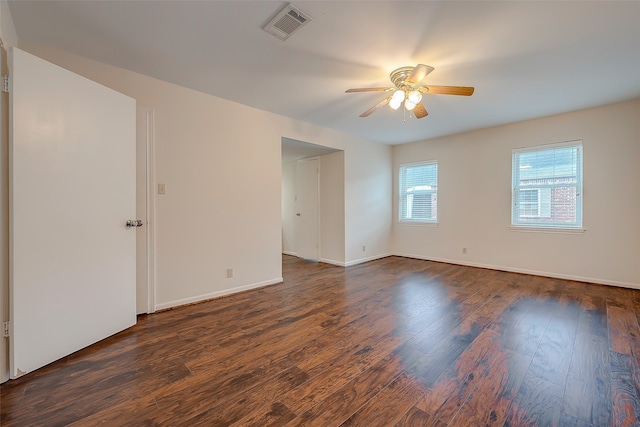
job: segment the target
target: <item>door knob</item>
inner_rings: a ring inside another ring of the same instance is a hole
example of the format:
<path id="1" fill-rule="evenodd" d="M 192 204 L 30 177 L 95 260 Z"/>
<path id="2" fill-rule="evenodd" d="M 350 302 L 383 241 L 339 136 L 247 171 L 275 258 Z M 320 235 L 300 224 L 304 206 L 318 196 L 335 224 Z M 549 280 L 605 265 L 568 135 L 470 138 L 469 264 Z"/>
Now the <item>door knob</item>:
<path id="1" fill-rule="evenodd" d="M 301 216 L 301 214 L 300 213 L 296 213 L 296 216 Z"/>
<path id="2" fill-rule="evenodd" d="M 143 221 L 141 220 L 127 220 L 126 225 L 127 228 L 138 227 L 144 226 L 143 225 Z"/>

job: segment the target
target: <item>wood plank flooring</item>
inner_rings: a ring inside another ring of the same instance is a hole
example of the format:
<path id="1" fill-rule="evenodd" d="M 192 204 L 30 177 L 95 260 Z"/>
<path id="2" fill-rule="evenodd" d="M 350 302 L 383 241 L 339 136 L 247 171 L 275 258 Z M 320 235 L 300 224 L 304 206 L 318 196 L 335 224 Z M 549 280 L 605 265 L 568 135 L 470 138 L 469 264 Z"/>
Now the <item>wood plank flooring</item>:
<path id="1" fill-rule="evenodd" d="M 343 268 L 283 256 L 284 283 L 139 318 L 136 326 L 1 387 L 0 425 L 6 426 L 152 426 L 548 426 L 640 426 L 640 291 L 394 257 Z"/>

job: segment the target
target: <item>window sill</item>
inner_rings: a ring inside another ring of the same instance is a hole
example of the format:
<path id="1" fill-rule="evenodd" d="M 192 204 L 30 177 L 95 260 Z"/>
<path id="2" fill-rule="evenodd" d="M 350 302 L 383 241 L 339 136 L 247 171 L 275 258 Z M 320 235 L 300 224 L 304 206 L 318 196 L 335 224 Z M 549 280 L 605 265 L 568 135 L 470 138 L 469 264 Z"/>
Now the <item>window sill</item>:
<path id="1" fill-rule="evenodd" d="M 546 227 L 514 226 L 509 226 L 510 231 L 521 232 L 541 233 L 562 234 L 582 234 L 587 230 L 583 228 L 555 227 Z"/>
<path id="2" fill-rule="evenodd" d="M 438 227 L 439 223 L 437 222 L 429 222 L 409 221 L 398 221 L 398 225 L 407 226 L 411 226 L 432 227 Z"/>

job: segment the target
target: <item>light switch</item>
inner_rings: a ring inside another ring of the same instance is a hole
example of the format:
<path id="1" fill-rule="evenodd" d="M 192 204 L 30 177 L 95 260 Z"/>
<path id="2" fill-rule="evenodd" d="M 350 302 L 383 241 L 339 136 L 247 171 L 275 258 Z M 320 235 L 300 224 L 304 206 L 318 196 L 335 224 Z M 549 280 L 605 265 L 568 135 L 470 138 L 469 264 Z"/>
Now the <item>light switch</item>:
<path id="1" fill-rule="evenodd" d="M 166 188 L 165 184 L 158 183 L 158 194 L 162 195 L 166 194 Z"/>

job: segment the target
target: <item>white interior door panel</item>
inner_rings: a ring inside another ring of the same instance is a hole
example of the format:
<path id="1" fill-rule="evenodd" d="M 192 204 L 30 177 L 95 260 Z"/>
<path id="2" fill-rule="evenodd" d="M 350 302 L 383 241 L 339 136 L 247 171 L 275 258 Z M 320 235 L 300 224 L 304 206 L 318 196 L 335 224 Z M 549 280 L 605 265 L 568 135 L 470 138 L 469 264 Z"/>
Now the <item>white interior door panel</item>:
<path id="1" fill-rule="evenodd" d="M 319 162 L 317 158 L 305 159 L 297 161 L 296 182 L 296 196 L 297 220 L 298 224 L 297 233 L 297 255 L 302 258 L 315 260 L 319 260 L 319 212 L 318 208 L 319 204 L 318 200 L 319 196 Z"/>
<path id="2" fill-rule="evenodd" d="M 131 98 L 18 49 L 13 48 L 10 57 L 12 84 L 10 95 L 11 128 L 10 143 L 10 300 L 11 324 L 10 353 L 11 377 L 16 378 L 133 325 L 136 321 L 136 275 L 135 228 L 127 229 L 125 223 L 136 215 L 136 102 Z"/>

